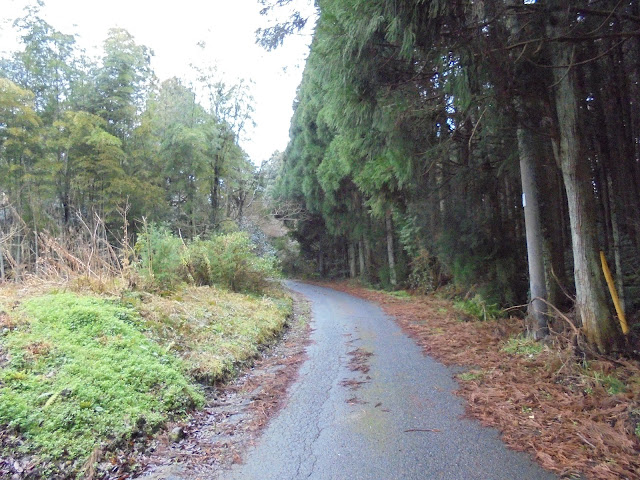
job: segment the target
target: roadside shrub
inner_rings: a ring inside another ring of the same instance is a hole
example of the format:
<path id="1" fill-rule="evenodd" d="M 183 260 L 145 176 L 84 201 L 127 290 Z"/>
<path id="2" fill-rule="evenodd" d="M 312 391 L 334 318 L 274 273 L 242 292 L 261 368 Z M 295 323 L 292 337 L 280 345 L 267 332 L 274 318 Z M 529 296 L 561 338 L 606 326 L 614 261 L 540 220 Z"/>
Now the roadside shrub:
<path id="1" fill-rule="evenodd" d="M 279 275 L 274 257 L 259 257 L 253 253 L 254 247 L 248 235 L 244 232 L 238 232 L 214 237 L 208 243 L 207 249 L 211 275 L 210 283 L 224 286 L 236 292 L 240 291 L 261 292 L 266 285 L 268 279 Z"/>
<path id="2" fill-rule="evenodd" d="M 140 260 L 139 267 L 141 274 L 159 289 L 173 290 L 180 282 L 198 286 L 207 285 L 218 285 L 236 292 L 248 292 L 261 293 L 268 283 L 268 279 L 279 276 L 276 258 L 271 256 L 259 257 L 254 252 L 254 246 L 246 232 L 236 232 L 214 236 L 208 239 L 197 239 L 190 243 L 186 243 L 165 229 L 153 227 L 141 235 L 136 245 Z"/>
<path id="3" fill-rule="evenodd" d="M 443 282 L 443 277 L 440 265 L 437 258 L 429 253 L 426 249 L 421 248 L 416 256 L 412 259 L 410 264 L 411 268 L 411 272 L 408 279 L 409 286 L 418 293 L 427 294 L 434 292 Z"/>
<path id="4" fill-rule="evenodd" d="M 135 250 L 139 258 L 138 267 L 143 278 L 153 285 L 162 290 L 172 290 L 180 283 L 187 280 L 184 257 L 186 252 L 186 247 L 183 241 L 174 235 L 165 227 L 150 226 L 139 236 L 135 246 Z"/>

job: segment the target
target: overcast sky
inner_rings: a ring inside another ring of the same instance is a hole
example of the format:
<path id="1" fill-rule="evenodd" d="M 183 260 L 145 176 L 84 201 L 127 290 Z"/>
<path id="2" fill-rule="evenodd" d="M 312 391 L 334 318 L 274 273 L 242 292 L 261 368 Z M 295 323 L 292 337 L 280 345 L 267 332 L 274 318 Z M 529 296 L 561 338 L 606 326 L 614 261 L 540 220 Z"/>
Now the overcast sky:
<path id="1" fill-rule="evenodd" d="M 260 6 L 256 0 L 126 0 L 93 1 L 89 0 L 46 0 L 42 15 L 53 27 L 62 32 L 78 34 L 78 44 L 92 54 L 100 54 L 102 44 L 110 27 L 121 27 L 130 32 L 137 42 L 153 50 L 152 66 L 157 76 L 162 80 L 175 76 L 189 80 L 190 64 L 206 65 L 215 64 L 230 83 L 240 78 L 251 79 L 256 83 L 253 89 L 256 127 L 242 144 L 255 164 L 270 157 L 275 150 L 282 150 L 286 147 L 293 102 L 311 40 L 311 33 L 291 36 L 282 47 L 273 52 L 267 52 L 255 44 L 255 29 L 266 26 L 267 20 L 259 14 Z M 0 54 L 17 47 L 15 34 L 10 27 L 10 21 L 21 15 L 26 4 L 34 3 L 28 0 L 0 0 Z M 298 4 L 307 5 L 307 12 L 313 12 L 308 0 L 298 0 Z M 204 50 L 196 45 L 204 41 L 206 45 Z"/>

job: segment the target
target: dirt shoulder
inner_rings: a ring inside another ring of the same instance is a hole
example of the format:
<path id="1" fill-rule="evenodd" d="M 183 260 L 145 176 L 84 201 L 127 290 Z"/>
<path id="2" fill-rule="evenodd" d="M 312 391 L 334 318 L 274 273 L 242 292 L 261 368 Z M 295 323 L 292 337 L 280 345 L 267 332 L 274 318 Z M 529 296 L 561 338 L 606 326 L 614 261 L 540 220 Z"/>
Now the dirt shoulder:
<path id="1" fill-rule="evenodd" d="M 305 351 L 310 332 L 308 303 L 300 295 L 292 293 L 294 301 L 293 316 L 280 340 L 267 349 L 252 367 L 242 371 L 232 382 L 207 389 L 207 403 L 204 409 L 191 416 L 188 422 L 172 424 L 137 461 L 144 465 L 142 479 L 197 479 L 206 474 L 207 478 L 216 478 L 242 459 L 243 452 L 257 440 L 264 425 L 286 404 L 287 390 L 297 377 L 299 368 L 306 358 Z"/>
<path id="2" fill-rule="evenodd" d="M 640 430 L 640 365 L 635 361 L 608 358 L 580 359 L 559 338 L 556 345 L 545 346 L 537 351 L 515 348 L 506 353 L 505 347 L 514 343 L 523 332 L 522 322 L 516 319 L 487 322 L 460 322 L 450 302 L 433 297 L 397 298 L 385 293 L 373 291 L 347 283 L 332 283 L 324 285 L 379 303 L 386 313 L 396 318 L 401 327 L 423 348 L 424 352 L 445 364 L 465 367 L 466 371 L 458 376 L 460 387 L 458 394 L 467 399 L 467 413 L 484 424 L 500 429 L 503 441 L 512 449 L 532 453 L 542 466 L 563 476 L 574 478 L 580 476 L 592 479 L 638 479 L 640 442 L 635 432 Z"/>

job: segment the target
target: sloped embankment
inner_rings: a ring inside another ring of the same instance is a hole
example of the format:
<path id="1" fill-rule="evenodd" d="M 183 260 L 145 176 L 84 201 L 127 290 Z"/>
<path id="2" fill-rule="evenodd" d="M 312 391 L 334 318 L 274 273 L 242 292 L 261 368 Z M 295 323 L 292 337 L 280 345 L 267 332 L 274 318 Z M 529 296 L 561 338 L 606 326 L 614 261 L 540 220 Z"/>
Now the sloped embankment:
<path id="1" fill-rule="evenodd" d="M 231 375 L 236 367 L 255 357 L 263 344 L 274 338 L 283 327 L 291 310 L 290 300 L 280 293 L 261 297 L 242 295 L 208 287 L 186 288 L 166 297 L 137 292 L 125 292 L 118 298 L 107 298 L 85 293 L 59 292 L 40 286 L 15 290 L 5 289 L 0 307 L 0 449 L 0 477 L 58 478 L 104 476 L 100 469 L 117 469 L 121 475 L 136 467 L 123 460 L 124 452 L 144 447 L 147 438 L 168 421 L 204 404 L 201 383 L 213 383 Z"/>

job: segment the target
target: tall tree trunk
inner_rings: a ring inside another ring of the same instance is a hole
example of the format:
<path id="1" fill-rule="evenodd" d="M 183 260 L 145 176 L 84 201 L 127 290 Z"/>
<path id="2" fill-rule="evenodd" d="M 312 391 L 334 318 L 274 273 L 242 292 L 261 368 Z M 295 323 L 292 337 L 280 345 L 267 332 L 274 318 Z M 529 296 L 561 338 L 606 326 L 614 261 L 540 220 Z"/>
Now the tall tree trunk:
<path id="1" fill-rule="evenodd" d="M 530 318 L 529 327 L 529 334 L 536 340 L 543 338 L 548 335 L 547 307 L 545 302 L 548 301 L 544 260 L 544 242 L 539 201 L 539 187 L 537 176 L 539 169 L 536 164 L 541 155 L 537 155 L 539 148 L 539 143 L 535 141 L 532 131 L 523 126 L 528 113 L 522 96 L 516 95 L 513 101 L 517 119 L 517 135 L 522 193 L 522 204 L 524 212 L 525 234 L 529 275 L 529 286 L 531 301 L 529 305 L 528 314 Z M 507 18 L 507 25 L 511 38 L 516 38 L 521 30 L 517 16 L 513 15 Z M 506 4 L 510 6 L 515 4 L 515 0 L 507 0 Z"/>
<path id="2" fill-rule="evenodd" d="M 550 45 L 553 63 L 556 67 L 553 72 L 557 120 L 558 124 L 557 153 L 567 195 L 574 262 L 574 271 L 576 294 L 576 304 L 585 334 L 589 342 L 602 352 L 610 352 L 618 340 L 618 335 L 607 307 L 603 277 L 599 262 L 594 214 L 595 208 L 589 164 L 584 159 L 580 160 L 580 143 L 578 127 L 578 102 L 576 94 L 573 51 L 572 46 L 562 42 L 556 42 Z M 564 33 L 562 18 L 556 18 L 558 14 L 551 14 L 547 29 L 550 38 L 560 38 Z M 562 4 L 566 2 L 551 2 Z"/>
<path id="3" fill-rule="evenodd" d="M 348 254 L 349 266 L 350 278 L 354 278 L 357 276 L 356 261 L 356 250 L 354 242 L 350 241 L 348 245 Z"/>
<path id="4" fill-rule="evenodd" d="M 363 280 L 368 278 L 367 266 L 366 268 L 364 249 L 364 241 L 362 236 L 358 243 L 358 255 L 360 272 L 360 276 Z"/>
<path id="5" fill-rule="evenodd" d="M 4 253 L 2 245 L 0 245 L 0 281 L 4 282 L 5 280 L 5 270 Z"/>
<path id="6" fill-rule="evenodd" d="M 397 284 L 397 279 L 395 263 L 394 242 L 394 237 L 392 217 L 391 209 L 387 209 L 385 216 L 386 233 L 387 245 L 387 249 L 389 272 L 389 280 L 391 285 L 395 287 Z"/>
<path id="7" fill-rule="evenodd" d="M 548 334 L 547 309 L 545 302 L 547 298 L 547 293 L 545 275 L 543 245 L 543 236 L 538 196 L 538 188 L 536 170 L 536 160 L 534 140 L 530 131 L 518 126 L 517 132 L 522 188 L 522 197 L 525 221 L 525 230 L 527 249 L 531 302 L 529 306 L 529 315 L 533 321 L 530 326 L 530 335 L 537 340 L 543 338 Z"/>
<path id="8" fill-rule="evenodd" d="M 214 162 L 213 171 L 213 177 L 210 184 L 210 192 L 211 200 L 210 198 L 211 205 L 210 218 L 211 228 L 215 230 L 218 222 L 219 198 L 220 170 L 220 160 L 217 155 Z"/>
<path id="9" fill-rule="evenodd" d="M 321 277 L 324 276 L 325 271 L 324 260 L 324 254 L 321 250 L 318 253 L 318 271 Z"/>
<path id="10" fill-rule="evenodd" d="M 23 243 L 22 235 L 18 234 L 16 237 L 17 242 L 16 245 L 15 254 L 13 257 L 15 260 L 15 267 L 14 278 L 15 282 L 19 282 L 22 278 L 22 272 L 23 268 L 22 261 L 23 261 L 22 256 L 22 241 Z"/>
<path id="11" fill-rule="evenodd" d="M 554 212 L 554 218 L 546 224 L 546 238 L 547 258 L 546 262 L 547 292 L 549 302 L 559 308 L 568 307 L 569 297 L 564 293 L 572 288 L 572 281 L 567 276 L 567 269 L 565 253 L 567 249 L 566 204 L 561 175 L 556 165 L 549 165 L 545 176 L 544 189 L 544 211 L 549 212 Z M 553 157 L 553 152 L 545 152 L 549 157 Z M 548 146 L 545 150 L 552 150 Z"/>
<path id="12" fill-rule="evenodd" d="M 365 235 L 363 239 L 364 248 L 365 270 L 367 274 L 367 280 L 370 280 L 372 275 L 372 254 L 371 243 L 368 237 Z"/>
<path id="13" fill-rule="evenodd" d="M 611 227 L 613 240 L 613 248 L 616 276 L 616 287 L 623 313 L 625 309 L 624 276 L 623 274 L 622 257 L 620 238 L 620 229 L 618 219 L 618 210 L 613 189 L 613 184 L 611 176 L 609 172 L 605 172 L 610 204 Z"/>

